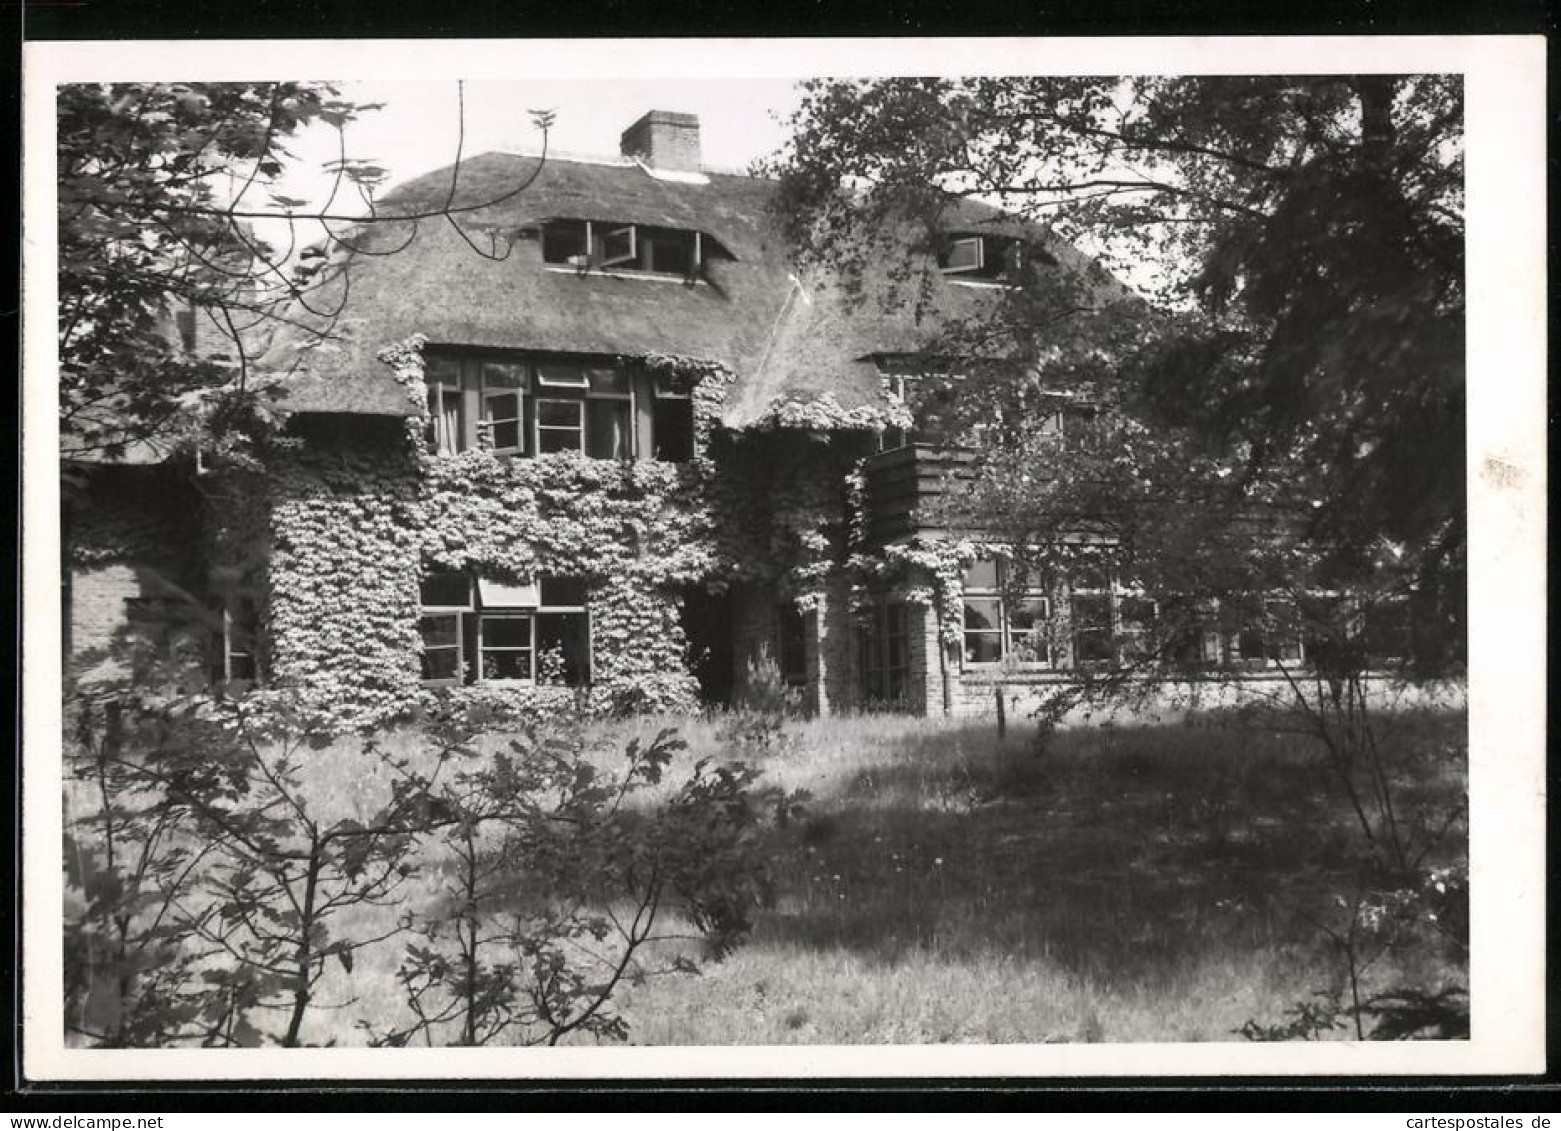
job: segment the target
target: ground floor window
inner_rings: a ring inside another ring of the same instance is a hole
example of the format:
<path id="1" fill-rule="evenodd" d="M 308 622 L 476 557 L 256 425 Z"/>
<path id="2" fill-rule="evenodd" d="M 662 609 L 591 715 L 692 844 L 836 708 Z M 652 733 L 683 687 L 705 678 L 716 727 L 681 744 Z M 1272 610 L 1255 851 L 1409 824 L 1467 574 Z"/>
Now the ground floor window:
<path id="1" fill-rule="evenodd" d="M 790 686 L 804 686 L 807 681 L 806 648 L 806 619 L 793 603 L 787 602 L 777 608 L 778 627 L 776 652 L 780 672 L 784 681 Z"/>
<path id="2" fill-rule="evenodd" d="M 1010 562 L 1000 557 L 978 559 L 965 572 L 963 582 L 963 655 L 966 666 L 1009 662 L 1034 667 L 1046 667 L 1052 664 L 1052 600 L 1041 585 L 1027 582 L 1021 586 L 1012 583 Z"/>
<path id="3" fill-rule="evenodd" d="M 459 573 L 438 572 L 427 575 L 422 583 L 422 679 L 433 684 L 484 683 L 559 683 L 576 686 L 590 681 L 590 638 L 585 586 L 578 578 L 542 577 L 531 583 L 515 584 Z"/>
<path id="4" fill-rule="evenodd" d="M 909 695 L 910 660 L 909 653 L 909 608 L 904 602 L 880 601 L 870 606 L 865 619 L 859 625 L 859 688 L 864 703 L 896 703 L 904 701 Z"/>
<path id="5" fill-rule="evenodd" d="M 256 603 L 251 597 L 239 596 L 224 606 L 222 639 L 223 677 L 224 682 L 255 682 L 259 674 L 259 618 Z"/>

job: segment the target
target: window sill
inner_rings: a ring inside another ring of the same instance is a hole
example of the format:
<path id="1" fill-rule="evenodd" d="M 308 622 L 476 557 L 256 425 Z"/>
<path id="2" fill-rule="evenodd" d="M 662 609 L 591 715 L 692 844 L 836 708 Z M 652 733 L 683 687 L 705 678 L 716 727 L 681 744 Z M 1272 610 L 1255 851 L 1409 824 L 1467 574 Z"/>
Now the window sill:
<path id="1" fill-rule="evenodd" d="M 665 464 L 681 466 L 696 462 L 694 457 L 676 460 L 640 456 L 632 457 L 599 457 L 587 456 L 580 452 L 571 451 L 551 452 L 538 456 L 525 454 L 514 450 L 468 448 L 453 452 L 426 452 L 431 459 L 454 460 L 474 452 L 484 452 L 490 455 L 516 460 L 536 460 L 559 456 L 574 456 L 588 459 L 596 463 L 637 464 Z"/>
<path id="2" fill-rule="evenodd" d="M 962 278 L 956 275 L 945 274 L 944 279 L 951 285 L 977 289 L 1000 290 L 1014 289 L 1018 284 L 1000 280 Z"/>
<path id="3" fill-rule="evenodd" d="M 984 662 L 962 661 L 962 671 L 980 675 L 999 675 L 1005 672 L 1024 673 L 1047 673 L 1059 670 L 1056 665 L 1049 663 L 1029 663 L 1006 664 L 1002 661 L 994 662 Z"/>
<path id="4" fill-rule="evenodd" d="M 599 278 L 616 280 L 671 283 L 687 286 L 709 286 L 708 281 L 702 277 L 685 275 L 680 273 L 637 271 L 620 271 L 596 268 L 584 270 L 564 265 L 545 264 L 543 269 L 546 273 L 569 275 L 581 278 Z"/>

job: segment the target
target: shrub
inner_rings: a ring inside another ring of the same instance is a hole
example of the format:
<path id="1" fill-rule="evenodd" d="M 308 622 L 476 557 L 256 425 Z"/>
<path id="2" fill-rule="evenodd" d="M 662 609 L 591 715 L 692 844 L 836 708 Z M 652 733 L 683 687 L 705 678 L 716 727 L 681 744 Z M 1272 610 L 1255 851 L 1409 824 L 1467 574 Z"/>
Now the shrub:
<path id="1" fill-rule="evenodd" d="M 247 704 L 196 693 L 151 694 L 124 687 L 117 696 L 71 704 L 76 724 L 69 741 L 65 1016 L 73 1038 L 102 1046 L 304 1044 L 312 1021 L 349 1003 L 321 1003 L 317 995 L 332 964 L 351 973 L 364 951 L 410 936 L 399 975 L 413 1021 L 371 1028 L 376 1043 L 556 1042 L 574 1031 L 617 1040 L 628 1034 L 610 1006 L 623 980 L 694 965 L 680 954 L 658 969 L 643 958 L 676 911 L 716 955 L 738 944 L 770 890 L 761 826 L 784 806 L 749 767 L 698 762 L 654 804 L 648 799 L 685 746 L 671 730 L 628 746 L 620 773 L 592 766 L 578 722 L 519 712 L 510 720 L 521 732 L 498 752 L 484 753 L 495 715 L 486 707 L 446 703 L 410 752 L 392 753 L 372 737 L 334 743 L 293 718 L 275 696 L 259 714 Z"/>

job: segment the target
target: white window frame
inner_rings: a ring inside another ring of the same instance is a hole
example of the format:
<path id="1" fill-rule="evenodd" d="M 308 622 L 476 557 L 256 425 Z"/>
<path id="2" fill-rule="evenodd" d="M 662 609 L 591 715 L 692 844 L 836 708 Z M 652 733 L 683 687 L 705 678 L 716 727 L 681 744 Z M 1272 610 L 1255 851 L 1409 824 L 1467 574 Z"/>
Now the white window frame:
<path id="1" fill-rule="evenodd" d="M 224 682 L 232 682 L 236 679 L 242 679 L 254 683 L 260 683 L 260 671 L 257 641 L 253 634 L 247 648 L 237 646 L 237 626 L 230 607 L 225 604 L 222 610 L 222 628 L 223 674 Z M 246 677 L 237 677 L 234 673 L 234 661 L 238 656 L 247 659 L 251 674 Z"/>
<path id="2" fill-rule="evenodd" d="M 583 363 L 559 361 L 537 361 L 533 363 L 536 376 L 536 382 L 539 388 L 549 388 L 575 390 L 588 390 L 590 385 L 586 367 Z M 562 370 L 573 370 L 577 380 L 562 375 Z"/>
<path id="3" fill-rule="evenodd" d="M 540 619 L 546 615 L 580 615 L 585 621 L 588 672 L 594 657 L 594 640 L 588 604 L 570 605 L 547 604 L 542 601 L 543 579 L 538 577 L 520 588 L 534 593 L 534 602 L 529 605 L 516 604 L 488 607 L 484 601 L 475 612 L 477 669 L 475 682 L 492 686 L 534 686 L 537 681 Z M 488 679 L 483 674 L 483 661 L 488 648 L 484 642 L 484 626 L 489 620 L 528 620 L 528 646 L 508 645 L 494 649 L 512 652 L 525 651 L 529 653 L 528 676 L 520 678 Z M 485 579 L 479 578 L 476 583 L 480 592 Z M 490 586 L 498 584 L 488 580 Z"/>
<path id="4" fill-rule="evenodd" d="M 981 236 L 964 236 L 952 240 L 948 245 L 944 258 L 944 264 L 939 267 L 942 274 L 951 275 L 978 272 L 985 269 L 985 238 Z M 958 266 L 953 264 L 958 248 L 975 246 L 975 262 Z"/>
<path id="5" fill-rule="evenodd" d="M 601 239 L 601 249 L 600 264 L 602 268 L 607 268 L 638 261 L 638 249 L 637 226 L 632 223 L 603 232 Z M 612 240 L 627 235 L 627 250 L 616 254 L 609 250 Z"/>
<path id="6" fill-rule="evenodd" d="M 430 416 L 430 433 L 428 437 L 428 448 L 431 454 L 446 456 L 457 454 L 464 449 L 465 408 L 460 364 L 457 360 L 453 385 L 445 376 L 428 383 L 428 409 Z M 454 408 L 453 425 L 449 420 L 447 409 L 452 404 Z"/>
<path id="7" fill-rule="evenodd" d="M 1056 649 L 1049 635 L 1043 637 L 1045 654 L 1043 659 L 1012 660 L 1017 648 L 1008 596 L 1004 590 L 1004 575 L 1009 566 L 1009 558 L 995 553 L 977 560 L 994 562 L 996 566 L 996 586 L 962 587 L 961 600 L 961 659 L 963 668 L 981 671 L 995 670 L 1005 665 L 1022 670 L 1052 670 L 1056 665 Z M 963 622 L 963 602 L 970 599 L 996 602 L 998 627 L 994 629 L 967 630 Z M 969 660 L 965 645 L 965 634 L 971 631 L 984 635 L 996 635 L 999 646 L 999 657 L 994 661 Z M 1021 598 L 1025 601 L 1040 600 L 1044 606 L 1043 621 L 1050 626 L 1055 623 L 1056 607 L 1050 592 L 1043 586 L 1029 586 Z"/>
<path id="8" fill-rule="evenodd" d="M 524 454 L 526 450 L 525 404 L 531 383 L 530 376 L 531 367 L 523 362 L 480 360 L 478 364 L 479 394 L 481 417 L 487 424 L 493 445 L 491 450 L 496 454 Z M 493 367 L 513 368 L 519 371 L 519 385 L 489 385 L 489 370 Z M 500 445 L 496 439 L 499 425 L 514 423 L 518 443 L 514 445 Z M 515 397 L 515 416 L 494 416 L 494 401 L 507 396 Z"/>
<path id="9" fill-rule="evenodd" d="M 426 654 L 426 644 L 422 639 L 421 625 L 423 620 L 445 617 L 453 618 L 455 623 L 455 642 L 454 647 L 456 659 L 454 678 L 423 678 L 422 683 L 427 686 L 460 686 L 464 681 L 466 664 L 464 623 L 465 617 L 474 610 L 471 579 L 466 577 L 466 601 L 462 604 L 420 604 L 419 617 L 420 662 Z M 447 650 L 451 645 L 440 645 L 441 650 Z M 420 585 L 427 577 L 420 578 Z"/>
<path id="10" fill-rule="evenodd" d="M 535 410 L 536 435 L 535 450 L 538 457 L 554 454 L 564 451 L 573 450 L 583 454 L 585 450 L 586 426 L 584 398 L 554 397 L 537 396 Z M 573 406 L 576 412 L 577 424 L 570 426 L 566 425 L 544 424 L 542 419 L 544 406 L 558 404 Z M 543 432 L 555 432 L 559 433 L 574 432 L 577 437 L 577 445 L 572 449 L 568 448 L 545 450 L 542 444 Z"/>
<path id="11" fill-rule="evenodd" d="M 535 684 L 536 660 L 536 609 L 506 608 L 480 609 L 475 616 L 477 673 L 473 682 L 490 686 L 529 686 Z M 484 662 L 490 650 L 497 652 L 525 652 L 529 657 L 527 668 L 530 675 L 518 678 L 489 678 L 484 673 Z M 491 621 L 527 621 L 527 644 L 523 646 L 515 645 L 501 645 L 489 646 L 485 641 L 485 627 Z"/>
<path id="12" fill-rule="evenodd" d="M 610 401 L 628 405 L 627 428 L 627 454 L 622 456 L 604 456 L 591 458 L 633 460 L 638 458 L 637 403 L 633 378 L 623 371 L 600 365 L 581 367 L 587 379 L 585 401 Z M 594 374 L 611 374 L 622 379 L 624 386 L 622 391 L 603 389 L 592 379 Z M 590 412 L 588 404 L 585 413 L 585 434 L 582 439 L 582 450 L 589 455 Z"/>

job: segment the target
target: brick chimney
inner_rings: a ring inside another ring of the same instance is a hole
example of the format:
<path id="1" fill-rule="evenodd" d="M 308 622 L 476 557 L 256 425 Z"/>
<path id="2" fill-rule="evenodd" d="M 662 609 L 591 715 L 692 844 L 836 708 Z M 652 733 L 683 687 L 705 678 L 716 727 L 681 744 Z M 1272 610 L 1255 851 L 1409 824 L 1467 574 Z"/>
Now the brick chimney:
<path id="1" fill-rule="evenodd" d="M 638 158 L 651 168 L 676 172 L 699 172 L 701 160 L 698 116 L 692 114 L 657 110 L 651 110 L 622 133 L 620 143 L 621 152 L 624 156 Z"/>

